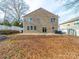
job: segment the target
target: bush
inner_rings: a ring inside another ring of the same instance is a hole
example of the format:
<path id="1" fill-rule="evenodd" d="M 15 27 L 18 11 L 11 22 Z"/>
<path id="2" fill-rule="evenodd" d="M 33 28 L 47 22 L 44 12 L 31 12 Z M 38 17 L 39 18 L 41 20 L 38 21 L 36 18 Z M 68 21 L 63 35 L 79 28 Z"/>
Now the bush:
<path id="1" fill-rule="evenodd" d="M 4 20 L 1 24 L 2 25 L 11 26 L 11 24 L 8 20 Z"/>
<path id="2" fill-rule="evenodd" d="M 65 34 L 61 31 L 55 30 L 55 34 Z"/>
<path id="3" fill-rule="evenodd" d="M 21 33 L 19 31 L 13 30 L 0 30 L 0 34 L 3 35 L 7 35 L 12 34 Z"/>
<path id="4" fill-rule="evenodd" d="M 12 23 L 13 26 L 23 27 L 23 22 L 21 22 L 18 20 L 13 20 Z"/>

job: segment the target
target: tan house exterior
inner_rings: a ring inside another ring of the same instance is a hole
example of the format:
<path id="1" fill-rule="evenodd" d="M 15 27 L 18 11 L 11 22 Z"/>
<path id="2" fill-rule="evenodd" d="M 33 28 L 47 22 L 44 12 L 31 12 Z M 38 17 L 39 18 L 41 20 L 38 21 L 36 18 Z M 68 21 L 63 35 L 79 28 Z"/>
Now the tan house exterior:
<path id="1" fill-rule="evenodd" d="M 40 8 L 28 14 L 23 17 L 24 19 L 23 25 L 24 29 L 23 32 L 26 33 L 54 33 L 55 30 L 58 30 L 58 15 L 56 15 L 42 8 Z"/>

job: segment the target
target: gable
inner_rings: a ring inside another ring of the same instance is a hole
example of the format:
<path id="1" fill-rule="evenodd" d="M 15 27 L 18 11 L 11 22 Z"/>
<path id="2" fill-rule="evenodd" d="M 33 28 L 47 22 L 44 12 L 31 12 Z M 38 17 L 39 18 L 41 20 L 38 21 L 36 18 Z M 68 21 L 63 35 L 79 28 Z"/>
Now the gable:
<path id="1" fill-rule="evenodd" d="M 46 15 L 47 17 L 54 16 L 52 17 L 57 17 L 58 19 L 58 15 L 56 15 L 42 8 L 40 8 L 24 16 L 24 18 L 31 15 L 36 15 L 34 14 L 39 15 L 39 14 L 42 15 Z"/>

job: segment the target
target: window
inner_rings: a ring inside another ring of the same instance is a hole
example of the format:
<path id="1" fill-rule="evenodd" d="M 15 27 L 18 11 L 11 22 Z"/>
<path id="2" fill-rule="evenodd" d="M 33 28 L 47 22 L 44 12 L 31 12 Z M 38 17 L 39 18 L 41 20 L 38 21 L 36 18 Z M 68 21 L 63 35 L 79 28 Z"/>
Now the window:
<path id="1" fill-rule="evenodd" d="M 46 33 L 47 32 L 47 28 L 45 27 L 43 27 L 42 30 L 43 33 Z"/>
<path id="2" fill-rule="evenodd" d="M 51 28 L 54 29 L 54 27 Z"/>
<path id="3" fill-rule="evenodd" d="M 34 30 L 36 30 L 36 26 L 34 26 Z"/>
<path id="4" fill-rule="evenodd" d="M 29 22 L 32 22 L 32 18 L 29 18 Z"/>
<path id="5" fill-rule="evenodd" d="M 51 22 L 55 22 L 55 18 L 51 18 Z"/>
<path id="6" fill-rule="evenodd" d="M 27 26 L 27 30 L 29 30 L 29 26 Z"/>
<path id="7" fill-rule="evenodd" d="M 52 27 L 52 31 L 53 33 L 55 28 L 53 27 Z"/>
<path id="8" fill-rule="evenodd" d="M 36 30 L 36 26 L 27 26 L 27 30 Z"/>
<path id="9" fill-rule="evenodd" d="M 28 18 L 24 20 L 26 20 L 26 22 L 32 22 L 32 18 Z"/>
<path id="10" fill-rule="evenodd" d="M 33 30 L 33 26 L 29 26 L 31 27 L 31 30 Z"/>

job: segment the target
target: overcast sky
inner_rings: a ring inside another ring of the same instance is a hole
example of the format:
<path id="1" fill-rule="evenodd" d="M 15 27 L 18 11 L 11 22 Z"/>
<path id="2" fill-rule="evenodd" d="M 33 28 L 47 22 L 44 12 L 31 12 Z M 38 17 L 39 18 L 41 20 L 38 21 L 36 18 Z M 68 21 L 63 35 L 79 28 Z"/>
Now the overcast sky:
<path id="1" fill-rule="evenodd" d="M 65 1 L 63 0 L 55 1 L 57 0 L 24 0 L 29 6 L 30 7 L 30 11 L 36 10 L 37 9 L 41 7 L 51 12 L 57 14 L 55 15 L 59 15 L 59 23 L 61 23 L 70 19 L 77 16 L 79 15 L 77 14 L 72 13 L 72 9 L 70 10 L 65 10 L 65 12 L 62 6 L 63 5 Z M 3 14 L 4 13 L 0 12 L 0 18 L 3 18 Z"/>
<path id="2" fill-rule="evenodd" d="M 48 10 L 49 11 L 58 15 L 59 15 L 59 23 L 61 23 L 65 21 L 70 20 L 72 18 L 79 16 L 78 14 L 79 14 L 79 13 L 78 13 L 74 14 L 72 11 L 72 9 L 68 10 L 64 10 L 63 7 L 62 7 L 65 2 L 64 0 L 58 0 L 60 1 L 52 0 L 24 0 L 28 3 L 26 4 L 29 4 L 30 8 L 31 11 L 39 8 L 40 7 L 41 7 Z"/>

